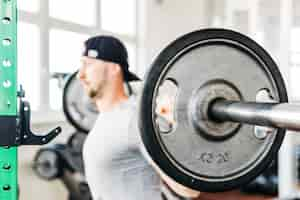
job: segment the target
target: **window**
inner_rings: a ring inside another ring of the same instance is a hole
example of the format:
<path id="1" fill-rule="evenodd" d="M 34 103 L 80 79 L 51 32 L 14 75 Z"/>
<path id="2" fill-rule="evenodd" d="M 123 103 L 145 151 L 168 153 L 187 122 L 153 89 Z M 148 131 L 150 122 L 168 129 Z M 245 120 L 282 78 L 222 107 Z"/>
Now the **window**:
<path id="1" fill-rule="evenodd" d="M 85 34 L 81 34 L 57 29 L 53 29 L 51 30 L 50 31 L 50 61 L 49 59 L 50 65 L 50 72 L 73 72 L 78 69 L 78 65 L 83 49 L 83 44 L 86 39 L 88 39 L 89 35 Z"/>
<path id="2" fill-rule="evenodd" d="M 291 67 L 290 72 L 290 78 L 291 92 L 290 90 L 291 94 L 291 95 L 293 99 L 300 99 L 300 93 L 299 89 L 300 81 L 299 77 L 300 73 L 300 68 L 299 66 L 297 67 Z"/>
<path id="3" fill-rule="evenodd" d="M 26 1 L 22 0 L 18 0 L 17 2 L 17 6 L 19 10 L 31 12 L 37 12 L 39 9 L 39 2 L 41 1 L 37 0 L 31 0 L 27 1 L 29 0 Z"/>
<path id="4" fill-rule="evenodd" d="M 291 40 L 290 49 L 290 82 L 291 96 L 293 100 L 299 101 L 300 99 L 300 92 L 299 87 L 300 83 L 299 79 L 300 71 L 300 36 L 299 38 L 300 32 L 300 13 L 299 15 L 300 7 L 300 2 L 297 0 L 293 0 L 293 10 L 292 14 L 293 20 L 293 27 L 291 31 L 291 35 L 290 40 Z"/>
<path id="5" fill-rule="evenodd" d="M 95 25 L 95 19 L 96 13 L 95 6 L 96 0 L 73 1 L 71 2 L 68 0 L 50 0 L 49 2 L 50 16 L 54 18 L 83 25 L 91 26 Z"/>
<path id="6" fill-rule="evenodd" d="M 258 26 L 257 31 L 261 33 L 260 38 L 261 43 L 266 50 L 270 53 L 277 63 L 279 62 L 280 55 L 280 1 L 278 0 L 272 0 L 272 4 L 269 0 L 259 0 L 258 3 L 258 15 L 257 19 L 258 21 L 256 22 Z"/>
<path id="7" fill-rule="evenodd" d="M 39 84 L 40 78 L 39 74 L 40 64 L 39 60 L 40 56 L 40 51 L 39 47 L 40 43 L 39 36 L 39 30 L 37 26 L 32 24 L 24 23 L 19 23 L 18 26 L 18 84 L 22 84 L 25 91 L 25 97 L 30 101 L 32 110 L 37 110 L 38 108 L 40 99 L 38 91 L 40 90 Z"/>
<path id="8" fill-rule="evenodd" d="M 121 34 L 134 35 L 135 35 L 136 23 L 135 21 L 136 17 L 136 0 L 128 0 L 124 1 L 116 0 L 102 0 L 101 3 L 101 24 L 103 29 L 112 32 Z"/>
<path id="9" fill-rule="evenodd" d="M 65 72 L 72 73 L 76 71 L 79 67 L 79 62 L 83 47 L 83 43 L 88 37 L 88 35 L 71 32 L 57 29 L 50 30 L 50 73 L 59 72 Z M 50 81 L 50 105 L 51 109 L 58 110 L 62 109 L 62 88 L 60 88 L 58 80 L 52 79 Z"/>
<path id="10" fill-rule="evenodd" d="M 23 84 L 26 92 L 26 96 L 30 102 L 32 108 L 38 112 L 56 111 L 56 113 L 62 112 L 62 90 L 58 80 L 51 78 L 51 74 L 56 72 L 69 73 L 78 70 L 80 57 L 83 49 L 83 43 L 89 36 L 105 34 L 111 34 L 123 41 L 128 50 L 129 58 L 130 70 L 135 72 L 136 68 L 136 8 L 137 0 L 131 0 L 122 1 L 112 0 L 90 0 L 80 1 L 54 0 L 49 0 L 47 5 L 43 5 L 44 1 L 40 0 L 19 0 L 18 5 L 19 10 L 18 49 L 19 59 L 18 63 L 19 71 L 18 69 L 19 83 Z M 43 24 L 40 23 L 40 19 L 43 19 Z M 44 9 L 49 9 L 46 13 Z"/>
<path id="11" fill-rule="evenodd" d="M 291 61 L 291 65 L 294 66 L 300 67 L 300 37 L 299 39 L 300 32 L 300 28 L 293 28 L 291 34 L 291 56 L 290 54 Z"/>

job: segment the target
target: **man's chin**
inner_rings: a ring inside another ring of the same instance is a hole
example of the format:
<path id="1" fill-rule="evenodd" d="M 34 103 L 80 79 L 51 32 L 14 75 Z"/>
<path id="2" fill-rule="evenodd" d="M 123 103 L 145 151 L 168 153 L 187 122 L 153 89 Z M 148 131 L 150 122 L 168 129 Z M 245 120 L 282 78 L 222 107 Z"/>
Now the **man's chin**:
<path id="1" fill-rule="evenodd" d="M 84 94 L 88 96 L 90 98 L 94 98 L 95 96 L 95 91 L 91 89 L 86 86 L 83 87 L 84 93 Z"/>
<path id="2" fill-rule="evenodd" d="M 92 99 L 94 99 L 96 96 L 97 98 L 98 92 L 94 90 L 89 90 L 88 92 L 88 96 Z"/>

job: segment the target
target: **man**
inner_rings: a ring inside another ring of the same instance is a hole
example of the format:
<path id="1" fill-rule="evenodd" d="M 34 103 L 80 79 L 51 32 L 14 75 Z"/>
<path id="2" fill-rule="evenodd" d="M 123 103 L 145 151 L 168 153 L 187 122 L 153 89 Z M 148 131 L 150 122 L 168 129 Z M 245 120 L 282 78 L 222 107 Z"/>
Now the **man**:
<path id="1" fill-rule="evenodd" d="M 100 113 L 93 128 L 87 137 L 84 145 L 83 152 L 86 178 L 91 190 L 92 195 L 94 200 L 154 200 L 158 200 L 162 199 L 160 187 L 160 179 L 157 174 L 145 159 L 140 150 L 141 143 L 138 131 L 131 127 L 132 121 L 136 115 L 137 110 L 136 99 L 133 97 L 128 97 L 124 89 L 124 82 L 135 81 L 140 79 L 129 71 L 127 51 L 123 44 L 116 38 L 109 36 L 98 36 L 88 39 L 85 43 L 85 50 L 81 59 L 82 65 L 78 73 L 78 77 L 82 84 L 86 92 L 96 105 Z M 176 183 L 164 175 L 157 166 L 152 163 L 163 178 L 167 184 L 166 188 L 170 189 L 189 197 L 189 192 L 181 185 L 178 189 Z M 134 127 L 138 121 L 134 120 Z"/>

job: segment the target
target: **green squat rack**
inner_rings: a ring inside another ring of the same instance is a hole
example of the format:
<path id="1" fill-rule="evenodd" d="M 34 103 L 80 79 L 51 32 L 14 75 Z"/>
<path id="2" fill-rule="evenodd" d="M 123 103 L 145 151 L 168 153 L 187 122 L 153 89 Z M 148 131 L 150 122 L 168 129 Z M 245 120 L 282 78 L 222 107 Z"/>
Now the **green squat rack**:
<path id="1" fill-rule="evenodd" d="M 42 136 L 37 136 L 30 131 L 30 107 L 29 103 L 23 100 L 25 93 L 20 85 L 20 87 L 18 91 L 17 75 L 17 21 L 17 0 L 0 0 L 0 14 L 1 18 L 0 31 L 0 200 L 18 200 L 18 176 L 17 172 L 18 168 L 18 162 L 17 147 L 21 145 L 42 145 L 49 142 L 61 132 L 61 128 L 57 127 L 49 133 Z"/>

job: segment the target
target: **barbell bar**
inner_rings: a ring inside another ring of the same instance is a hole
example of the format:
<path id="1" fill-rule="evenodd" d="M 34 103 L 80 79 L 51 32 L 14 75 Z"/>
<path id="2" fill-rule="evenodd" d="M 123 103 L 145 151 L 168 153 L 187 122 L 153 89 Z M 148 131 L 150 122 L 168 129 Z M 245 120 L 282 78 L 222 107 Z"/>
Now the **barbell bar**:
<path id="1" fill-rule="evenodd" d="M 229 121 L 270 127 L 279 128 L 284 128 L 290 130 L 296 131 L 300 131 L 300 106 L 287 103 L 268 103 L 246 102 L 238 102 L 222 100 L 216 100 L 211 106 L 209 115 L 214 119 L 218 121 Z"/>

